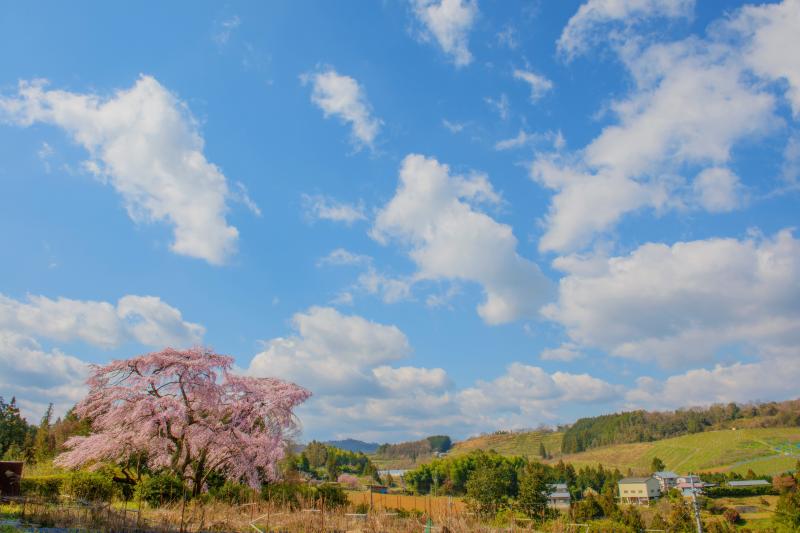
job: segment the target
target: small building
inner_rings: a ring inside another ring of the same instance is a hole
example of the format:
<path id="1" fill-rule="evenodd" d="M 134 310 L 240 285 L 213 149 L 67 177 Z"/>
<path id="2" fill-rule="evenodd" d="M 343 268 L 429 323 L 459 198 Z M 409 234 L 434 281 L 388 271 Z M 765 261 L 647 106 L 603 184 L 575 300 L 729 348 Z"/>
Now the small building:
<path id="1" fill-rule="evenodd" d="M 553 489 L 548 496 L 548 504 L 551 508 L 564 509 L 568 509 L 571 504 L 571 496 L 568 490 L 567 484 L 563 483 L 557 483 L 552 485 Z"/>
<path id="2" fill-rule="evenodd" d="M 761 479 L 756 479 L 752 480 L 743 480 L 731 481 L 727 482 L 727 486 L 732 487 L 730 488 L 756 487 L 771 486 L 771 483 L 765 480 Z"/>
<path id="3" fill-rule="evenodd" d="M 699 476 L 691 475 L 679 476 L 676 481 L 678 485 L 683 484 L 702 484 L 702 481 Z"/>
<path id="4" fill-rule="evenodd" d="M 0 496 L 5 497 L 15 497 L 20 495 L 20 481 L 22 477 L 23 463 L 16 461 L 0 461 Z"/>
<path id="5" fill-rule="evenodd" d="M 618 487 L 620 500 L 625 503 L 640 504 L 645 504 L 660 497 L 660 488 L 659 481 L 653 477 L 630 477 L 622 479 L 618 483 Z"/>
<path id="6" fill-rule="evenodd" d="M 660 490 L 662 494 L 667 492 L 671 489 L 676 487 L 678 478 L 679 477 L 676 473 L 669 471 L 661 471 L 653 473 L 653 477 L 657 479 L 660 486 Z"/>

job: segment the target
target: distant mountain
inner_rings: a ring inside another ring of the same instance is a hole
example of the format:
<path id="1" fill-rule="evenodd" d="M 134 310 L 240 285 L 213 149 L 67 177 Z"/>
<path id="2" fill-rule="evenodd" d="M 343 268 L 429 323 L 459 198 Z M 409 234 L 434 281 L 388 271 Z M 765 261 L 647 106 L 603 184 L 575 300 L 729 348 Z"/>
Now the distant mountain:
<path id="1" fill-rule="evenodd" d="M 342 440 L 337 440 L 325 441 L 324 444 L 348 451 L 354 452 L 373 453 L 378 449 L 379 445 L 378 443 L 370 443 L 354 439 L 346 439 Z"/>

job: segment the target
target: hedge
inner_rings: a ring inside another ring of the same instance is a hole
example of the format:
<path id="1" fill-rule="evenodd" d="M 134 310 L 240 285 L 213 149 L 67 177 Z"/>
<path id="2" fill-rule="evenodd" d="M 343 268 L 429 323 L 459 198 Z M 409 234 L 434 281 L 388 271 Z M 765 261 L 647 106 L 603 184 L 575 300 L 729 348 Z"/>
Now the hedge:
<path id="1" fill-rule="evenodd" d="M 23 477 L 20 482 L 20 491 L 23 496 L 34 496 L 51 500 L 57 500 L 60 494 L 62 486 L 65 480 L 65 475 L 53 475 L 49 476 Z"/>
<path id="2" fill-rule="evenodd" d="M 763 486 L 739 487 L 731 487 L 725 486 L 708 488 L 704 490 L 705 495 L 711 498 L 728 497 L 744 497 L 776 494 L 772 486 L 770 485 L 761 485 Z"/>
<path id="3" fill-rule="evenodd" d="M 145 479 L 138 484 L 137 489 L 139 497 L 147 502 L 152 507 L 157 507 L 166 503 L 171 503 L 180 500 L 186 492 L 185 487 L 181 480 L 174 476 L 167 474 L 160 474 Z"/>
<path id="4" fill-rule="evenodd" d="M 115 492 L 115 488 L 112 480 L 106 476 L 96 472 L 78 471 L 74 471 L 69 473 L 64 479 L 62 486 L 62 492 L 79 500 L 110 502 Z"/>

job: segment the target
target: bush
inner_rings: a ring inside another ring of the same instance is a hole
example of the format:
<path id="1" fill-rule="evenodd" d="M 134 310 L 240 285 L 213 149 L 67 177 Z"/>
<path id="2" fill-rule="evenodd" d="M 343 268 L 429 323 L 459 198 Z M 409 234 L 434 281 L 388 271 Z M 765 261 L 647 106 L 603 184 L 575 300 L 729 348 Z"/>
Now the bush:
<path id="1" fill-rule="evenodd" d="M 739 512 L 734 508 L 727 508 L 723 513 L 724 519 L 730 524 L 734 524 L 738 523 L 741 519 Z"/>
<path id="2" fill-rule="evenodd" d="M 234 505 L 240 505 L 251 501 L 253 494 L 253 490 L 249 487 L 243 484 L 227 481 L 218 488 L 212 490 L 212 495 L 216 500 L 228 503 Z"/>
<path id="3" fill-rule="evenodd" d="M 316 498 L 319 499 L 326 510 L 331 509 L 335 509 L 343 507 L 347 505 L 349 500 L 346 493 L 339 485 L 333 484 L 324 484 L 316 487 Z"/>
<path id="4" fill-rule="evenodd" d="M 166 503 L 171 503 L 179 500 L 185 494 L 185 487 L 181 480 L 174 476 L 167 474 L 160 474 L 145 479 L 137 485 L 138 496 L 152 507 L 157 507 Z"/>
<path id="5" fill-rule="evenodd" d="M 610 532 L 619 533 L 636 533 L 635 530 L 624 524 L 608 519 L 604 519 L 602 520 L 597 520 L 589 522 L 589 527 L 587 531 L 591 533 L 606 533 Z"/>
<path id="6" fill-rule="evenodd" d="M 307 485 L 294 482 L 279 482 L 277 483 L 269 483 L 262 486 L 261 493 L 262 499 L 282 505 L 288 505 L 294 508 L 298 508 L 303 499 L 309 499 L 313 497 L 313 490 Z"/>
<path id="7" fill-rule="evenodd" d="M 726 486 L 718 487 L 712 487 L 705 490 L 705 494 L 710 498 L 729 497 L 747 497 L 777 494 L 771 485 L 763 485 L 763 486 L 743 487 L 730 487 Z"/>
<path id="8" fill-rule="evenodd" d="M 110 502 L 114 493 L 114 485 L 111 479 L 96 472 L 79 471 L 69 473 L 64 480 L 62 487 L 62 492 L 79 500 Z"/>
<path id="9" fill-rule="evenodd" d="M 59 497 L 64 479 L 64 475 L 54 475 L 52 476 L 28 477 L 23 477 L 20 482 L 20 490 L 22 495 L 27 496 L 35 496 L 49 500 L 55 500 Z"/>

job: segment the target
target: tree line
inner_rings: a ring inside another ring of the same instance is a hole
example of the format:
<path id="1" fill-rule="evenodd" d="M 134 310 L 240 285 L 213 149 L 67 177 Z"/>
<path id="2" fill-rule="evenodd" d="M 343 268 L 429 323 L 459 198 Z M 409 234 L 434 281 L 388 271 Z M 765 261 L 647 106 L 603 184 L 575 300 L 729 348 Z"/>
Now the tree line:
<path id="1" fill-rule="evenodd" d="M 575 453 L 598 447 L 619 444 L 652 441 L 736 425 L 744 427 L 792 427 L 800 425 L 800 399 L 791 401 L 741 404 L 733 403 L 712 405 L 706 408 L 679 409 L 674 411 L 652 412 L 641 410 L 583 418 L 565 428 L 561 448 L 562 453 Z"/>

